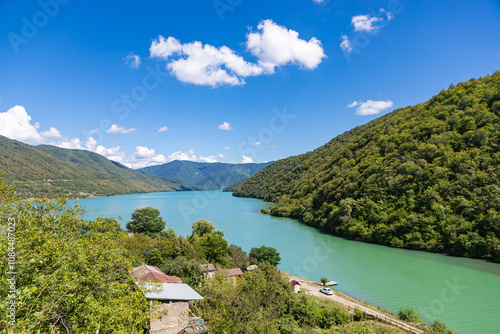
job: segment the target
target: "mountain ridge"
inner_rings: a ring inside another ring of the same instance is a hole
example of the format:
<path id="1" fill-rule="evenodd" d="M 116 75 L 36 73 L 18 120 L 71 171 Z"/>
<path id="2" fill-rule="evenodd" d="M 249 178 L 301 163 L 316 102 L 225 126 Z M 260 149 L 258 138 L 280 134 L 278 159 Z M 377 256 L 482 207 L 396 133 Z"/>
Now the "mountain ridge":
<path id="1" fill-rule="evenodd" d="M 270 210 L 271 215 L 295 218 L 327 232 L 351 239 L 397 247 L 500 261 L 500 71 L 491 75 L 450 86 L 424 103 L 399 109 L 340 135 L 313 151 L 277 161 L 248 179 L 233 192 L 234 196 L 253 197 L 276 203 Z"/>

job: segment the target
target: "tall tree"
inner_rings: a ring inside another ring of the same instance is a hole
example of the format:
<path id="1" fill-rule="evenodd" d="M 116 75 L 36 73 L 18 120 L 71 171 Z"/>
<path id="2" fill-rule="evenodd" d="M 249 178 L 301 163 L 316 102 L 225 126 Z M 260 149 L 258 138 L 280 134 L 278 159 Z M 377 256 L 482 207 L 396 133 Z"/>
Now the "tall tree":
<path id="1" fill-rule="evenodd" d="M 132 220 L 126 223 L 126 227 L 135 233 L 140 233 L 145 234 L 152 237 L 158 235 L 165 227 L 165 222 L 161 216 L 160 218 L 160 211 L 154 207 L 148 206 L 146 207 L 138 208 L 133 211 L 132 216 Z"/>

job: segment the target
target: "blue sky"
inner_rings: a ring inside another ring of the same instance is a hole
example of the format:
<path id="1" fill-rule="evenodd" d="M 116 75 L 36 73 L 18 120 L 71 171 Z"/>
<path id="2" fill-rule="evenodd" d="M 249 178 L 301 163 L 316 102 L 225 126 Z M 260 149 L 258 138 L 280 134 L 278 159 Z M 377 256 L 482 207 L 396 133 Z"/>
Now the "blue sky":
<path id="1" fill-rule="evenodd" d="M 63 147 L 89 149 L 134 168 L 180 159 L 231 162 L 269 161 L 313 150 L 346 131 L 398 108 L 423 102 L 451 84 L 486 75 L 500 69 L 500 2 L 495 0 L 431 1 L 388 0 L 380 1 L 324 1 L 304 0 L 270 1 L 228 0 L 204 1 L 123 1 L 111 3 L 69 0 L 44 0 L 40 1 L 0 1 L 0 134 L 31 144 L 51 144 Z"/>

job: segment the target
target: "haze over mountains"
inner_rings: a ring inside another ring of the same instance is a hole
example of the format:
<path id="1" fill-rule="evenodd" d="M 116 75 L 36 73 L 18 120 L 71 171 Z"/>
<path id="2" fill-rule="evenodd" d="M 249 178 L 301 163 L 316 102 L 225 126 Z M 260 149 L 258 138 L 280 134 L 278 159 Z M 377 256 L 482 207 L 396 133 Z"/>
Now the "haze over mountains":
<path id="1" fill-rule="evenodd" d="M 254 197 L 277 203 L 269 212 L 273 215 L 300 219 L 307 224 L 344 237 L 403 248 L 450 253 L 455 255 L 500 261 L 500 71 L 488 76 L 453 85 L 424 103 L 400 109 L 338 136 L 315 151 L 277 161 L 244 182 L 233 194 L 237 196 Z"/>
<path id="2" fill-rule="evenodd" d="M 196 162 L 183 160 L 181 161 L 177 160 L 165 164 L 137 169 L 140 171 L 156 176 L 169 179 L 179 179 L 190 183 L 196 186 L 206 189 L 223 189 L 229 185 L 243 180 L 256 173 L 271 163 L 248 163 L 244 164 L 214 163 Z"/>

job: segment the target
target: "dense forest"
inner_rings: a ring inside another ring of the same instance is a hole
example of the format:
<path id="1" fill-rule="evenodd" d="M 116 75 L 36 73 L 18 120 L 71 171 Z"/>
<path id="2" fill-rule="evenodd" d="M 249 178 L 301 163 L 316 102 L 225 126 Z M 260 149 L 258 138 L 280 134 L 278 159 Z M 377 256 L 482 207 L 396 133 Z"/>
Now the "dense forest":
<path id="1" fill-rule="evenodd" d="M 399 109 L 338 136 L 314 151 L 275 162 L 247 180 L 234 192 L 235 196 L 260 198 L 277 204 L 269 210 L 272 215 L 296 218 L 307 224 L 347 238 L 397 247 L 500 261 L 500 71 L 488 76 L 453 85 L 424 103 Z"/>

